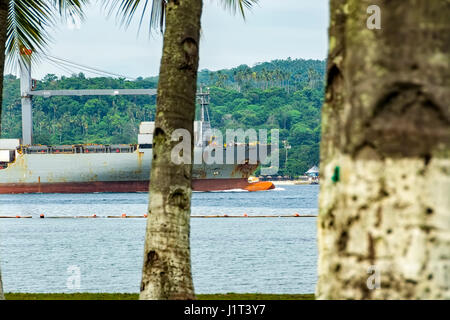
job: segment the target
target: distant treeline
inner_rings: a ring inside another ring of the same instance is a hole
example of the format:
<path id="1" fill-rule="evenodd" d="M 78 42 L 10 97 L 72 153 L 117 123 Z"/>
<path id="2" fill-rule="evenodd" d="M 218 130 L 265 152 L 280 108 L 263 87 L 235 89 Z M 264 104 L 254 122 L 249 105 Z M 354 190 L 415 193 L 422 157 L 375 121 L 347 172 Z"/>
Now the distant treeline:
<path id="1" fill-rule="evenodd" d="M 317 60 L 296 60 L 286 59 L 258 64 L 254 67 L 242 66 L 232 69 L 216 71 L 203 70 L 199 72 L 198 81 L 199 86 L 210 88 L 211 100 L 209 111 L 212 126 L 221 130 L 241 128 L 267 129 L 280 128 L 280 140 L 285 142 L 280 144 L 280 174 L 294 176 L 302 174 L 311 166 L 319 162 L 320 121 L 320 112 L 323 99 L 325 62 Z M 48 144 L 101 143 L 105 144 L 120 143 L 136 143 L 139 123 L 153 120 L 156 108 L 156 97 L 140 96 L 103 96 L 101 97 L 53 97 L 49 98 L 35 97 L 33 101 L 34 140 L 35 144 Z M 157 88 L 157 77 L 127 81 L 123 79 L 103 78 L 87 78 L 81 73 L 73 76 L 59 78 L 51 74 L 38 81 L 36 89 L 78 89 Z M 21 137 L 20 80 L 10 74 L 4 77 L 4 86 L 2 128 L 2 138 L 12 138 Z M 286 164 L 284 144 L 290 145 Z"/>

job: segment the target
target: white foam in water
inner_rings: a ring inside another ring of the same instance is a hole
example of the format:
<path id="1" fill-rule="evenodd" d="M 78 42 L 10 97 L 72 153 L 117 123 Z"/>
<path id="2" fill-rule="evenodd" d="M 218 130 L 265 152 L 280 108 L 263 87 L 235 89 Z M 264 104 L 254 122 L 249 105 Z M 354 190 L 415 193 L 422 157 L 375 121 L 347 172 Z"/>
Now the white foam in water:
<path id="1" fill-rule="evenodd" d="M 229 189 L 231 190 L 226 190 L 210 191 L 192 191 L 195 193 L 202 193 L 206 192 L 210 193 L 214 193 L 231 192 L 249 192 L 248 190 L 240 189 Z"/>
<path id="2" fill-rule="evenodd" d="M 218 192 L 248 192 L 248 190 L 238 189 L 229 189 L 231 190 L 217 191 Z"/>
<path id="3" fill-rule="evenodd" d="M 208 192 L 214 193 L 231 192 L 239 192 L 243 193 L 250 192 L 250 191 L 242 189 L 229 189 L 231 190 L 213 191 L 205 191 Z M 267 190 L 256 191 L 256 192 L 273 191 L 283 191 L 287 190 L 285 188 L 277 187 L 276 188 Z M 204 191 L 193 191 L 196 192 L 206 192 Z"/>

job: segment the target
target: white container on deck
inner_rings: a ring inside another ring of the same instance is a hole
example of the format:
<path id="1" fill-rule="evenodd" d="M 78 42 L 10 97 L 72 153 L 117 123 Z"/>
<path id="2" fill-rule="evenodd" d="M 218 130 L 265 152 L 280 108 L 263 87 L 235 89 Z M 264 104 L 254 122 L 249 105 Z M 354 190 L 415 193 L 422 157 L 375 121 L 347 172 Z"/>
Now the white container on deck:
<path id="1" fill-rule="evenodd" d="M 153 132 L 155 127 L 155 122 L 141 122 L 139 128 L 139 133 L 142 134 L 152 134 L 153 136 Z"/>
<path id="2" fill-rule="evenodd" d="M 153 134 L 139 134 L 138 137 L 138 143 L 139 145 L 144 144 L 152 144 L 153 136 Z"/>
<path id="3" fill-rule="evenodd" d="M 6 162 L 8 163 L 13 161 L 14 159 L 14 155 L 15 151 L 13 150 L 0 150 L 0 162 Z"/>
<path id="4" fill-rule="evenodd" d="M 16 148 L 20 146 L 20 139 L 0 139 L 0 150 L 16 150 Z"/>

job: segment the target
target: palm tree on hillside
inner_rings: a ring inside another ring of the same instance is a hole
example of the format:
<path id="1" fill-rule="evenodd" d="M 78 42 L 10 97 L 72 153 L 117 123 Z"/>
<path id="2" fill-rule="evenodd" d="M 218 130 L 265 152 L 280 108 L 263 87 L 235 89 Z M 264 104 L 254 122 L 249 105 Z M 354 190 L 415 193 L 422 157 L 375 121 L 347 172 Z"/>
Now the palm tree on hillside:
<path id="1" fill-rule="evenodd" d="M 220 69 L 217 73 L 217 80 L 215 84 L 216 86 L 224 88 L 226 87 L 226 84 L 228 80 L 228 75 L 222 71 Z"/>
<path id="2" fill-rule="evenodd" d="M 317 72 L 317 71 L 312 68 L 311 68 L 309 69 L 308 70 L 308 84 L 309 88 L 313 88 L 312 89 L 317 87 L 317 84 L 320 78 L 320 76 Z"/>
<path id="3" fill-rule="evenodd" d="M 172 141 L 172 133 L 177 129 L 186 129 L 193 138 L 193 123 L 195 114 L 197 73 L 199 57 L 199 48 L 201 17 L 203 4 L 203 0 L 155 0 L 151 1 L 127 0 L 111 0 L 109 9 L 114 9 L 127 25 L 129 24 L 139 5 L 143 4 L 141 23 L 147 8 L 151 6 L 150 17 L 150 26 L 164 31 L 163 53 L 160 67 L 153 147 L 153 156 L 149 197 L 149 204 L 140 299 L 195 299 L 191 273 L 190 250 L 190 212 L 192 188 L 191 183 L 192 164 L 176 164 L 171 161 L 171 150 L 180 141 Z M 252 6 L 258 0 L 220 0 L 224 7 L 234 12 L 239 11 L 244 15 L 244 9 Z M 191 154 L 193 150 L 193 142 L 189 141 Z"/>
<path id="4" fill-rule="evenodd" d="M 49 34 L 49 29 L 55 24 L 57 17 L 62 17 L 66 19 L 83 18 L 82 6 L 88 2 L 87 0 L 0 0 L 0 137 L 1 135 L 2 101 L 3 83 L 3 76 L 6 59 L 8 56 L 8 62 L 12 64 L 16 63 L 18 59 L 31 59 L 31 55 L 25 53 L 34 52 L 43 52 L 51 38 Z M 2 287 L 1 274 L 0 275 L 0 299 L 4 298 Z"/>

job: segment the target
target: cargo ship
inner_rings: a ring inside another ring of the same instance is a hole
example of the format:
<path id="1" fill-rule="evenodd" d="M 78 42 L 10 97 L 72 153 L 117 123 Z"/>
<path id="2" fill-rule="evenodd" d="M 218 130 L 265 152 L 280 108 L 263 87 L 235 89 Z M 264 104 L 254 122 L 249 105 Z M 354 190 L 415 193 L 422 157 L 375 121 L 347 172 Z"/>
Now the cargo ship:
<path id="1" fill-rule="evenodd" d="M 97 145 L 90 144 L 50 146 L 32 144 L 32 97 L 37 96 L 48 98 L 52 96 L 125 95 L 156 95 L 156 89 L 101 89 L 79 90 L 35 90 L 31 76 L 31 65 L 29 60 L 19 60 L 22 113 L 22 139 L 0 139 L 0 194 L 37 193 L 83 193 L 106 192 L 145 192 L 149 190 L 154 122 L 144 122 L 140 124 L 137 144 Z M 267 152 L 258 152 L 262 146 L 258 144 L 232 145 L 227 146 L 222 150 L 225 154 L 232 148 L 236 149 L 240 147 L 245 149 L 244 158 L 237 160 L 237 150 L 233 150 L 235 159 L 232 163 L 216 164 L 203 156 L 205 148 L 213 142 L 209 117 L 205 117 L 205 111 L 209 102 L 209 93 L 201 90 L 196 94 L 201 108 L 200 119 L 194 122 L 194 162 L 192 176 L 192 186 L 194 191 L 218 191 L 234 189 L 242 189 L 250 191 L 266 190 L 274 187 L 260 182 L 249 182 L 249 178 L 270 153 L 270 148 L 266 148 Z M 250 159 L 249 155 L 256 151 L 257 159 Z M 31 55 L 31 50 L 25 50 L 25 55 Z"/>
<path id="2" fill-rule="evenodd" d="M 154 122 L 142 122 L 139 129 L 138 144 L 92 145 L 66 145 L 56 146 L 34 145 L 21 145 L 20 139 L 0 139 L 0 194 L 39 193 L 84 193 L 107 192 L 148 192 L 152 155 L 152 146 Z M 209 122 L 195 121 L 194 126 L 194 162 L 192 176 L 192 186 L 194 191 L 218 191 L 234 189 L 241 189 L 251 191 L 269 190 L 274 186 L 258 182 L 252 182 L 248 180 L 258 167 L 259 163 L 264 161 L 259 154 L 259 144 L 244 144 L 246 160 L 228 164 L 206 164 L 204 149 L 211 142 L 211 138 L 203 134 L 209 127 Z M 252 153 L 252 148 L 258 155 L 257 163 L 250 163 L 248 155 Z M 234 155 L 236 161 L 238 144 L 222 148 L 225 154 L 229 148 L 234 148 Z"/>

